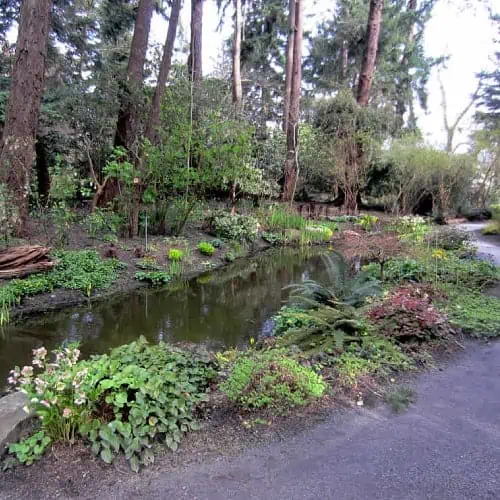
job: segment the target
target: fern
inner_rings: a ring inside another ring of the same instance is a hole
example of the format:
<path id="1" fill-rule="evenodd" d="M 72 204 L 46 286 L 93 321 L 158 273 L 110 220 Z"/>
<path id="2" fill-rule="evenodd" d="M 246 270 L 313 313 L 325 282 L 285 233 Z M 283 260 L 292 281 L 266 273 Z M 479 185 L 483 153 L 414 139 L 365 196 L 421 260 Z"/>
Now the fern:
<path id="1" fill-rule="evenodd" d="M 356 312 L 353 308 L 347 307 L 336 308 L 323 305 L 315 309 L 304 311 L 295 311 L 294 318 L 300 326 L 288 329 L 278 340 L 278 345 L 284 347 L 296 346 L 306 354 L 310 355 L 322 353 L 330 353 L 334 350 L 341 352 L 348 343 L 361 341 L 362 335 L 366 334 L 366 326 L 363 321 L 356 319 Z"/>

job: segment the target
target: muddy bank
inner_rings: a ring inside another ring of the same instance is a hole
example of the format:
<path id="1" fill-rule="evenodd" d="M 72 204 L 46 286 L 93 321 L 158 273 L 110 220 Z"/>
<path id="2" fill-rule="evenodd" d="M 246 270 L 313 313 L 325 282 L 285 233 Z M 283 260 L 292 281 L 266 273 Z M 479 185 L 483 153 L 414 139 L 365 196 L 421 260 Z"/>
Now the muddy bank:
<path id="1" fill-rule="evenodd" d="M 27 318 L 43 314 L 89 303 L 95 303 L 127 296 L 137 290 L 149 286 L 135 279 L 135 273 L 141 269 L 136 264 L 138 259 L 133 255 L 133 249 L 124 249 L 117 245 L 112 246 L 118 260 L 127 264 L 127 268 L 121 270 L 117 280 L 108 288 L 95 291 L 90 298 L 86 296 L 80 291 L 60 288 L 48 293 L 44 293 L 24 298 L 21 304 L 11 309 L 10 314 L 11 321 L 15 324 L 20 322 Z M 197 255 L 193 252 L 192 261 L 184 266 L 183 273 L 176 277 L 175 281 L 184 281 L 192 279 L 210 271 L 225 268 L 229 263 L 224 257 L 224 252 L 219 249 L 210 259 L 201 255 Z M 243 248 L 236 258 L 241 259 L 251 257 L 272 247 L 268 243 L 261 239 Z M 83 248 L 89 250 L 95 249 L 104 257 L 110 246 L 106 245 L 98 245 Z M 208 239 L 206 235 L 193 235 L 193 241 L 194 247 L 200 241 Z M 158 244 L 152 239 L 150 248 L 157 248 Z M 132 239 L 129 248 L 138 248 Z M 154 255 L 160 252 L 148 251 L 147 255 Z M 205 264 L 208 260 L 211 262 L 209 267 Z M 157 238 L 160 243 L 163 239 Z"/>

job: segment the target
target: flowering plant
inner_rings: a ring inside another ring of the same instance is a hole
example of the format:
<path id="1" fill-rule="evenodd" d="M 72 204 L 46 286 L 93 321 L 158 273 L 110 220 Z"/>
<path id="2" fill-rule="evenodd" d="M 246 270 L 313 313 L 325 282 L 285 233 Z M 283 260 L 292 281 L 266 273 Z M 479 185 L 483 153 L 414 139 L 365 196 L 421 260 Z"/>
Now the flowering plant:
<path id="1" fill-rule="evenodd" d="M 89 413 L 88 409 L 87 384 L 88 368 L 79 366 L 78 362 L 80 351 L 77 344 L 72 344 L 67 347 L 54 351 L 54 360 L 50 363 L 47 359 L 48 351 L 43 347 L 33 350 L 32 364 L 22 368 L 16 367 L 11 371 L 8 380 L 11 385 L 15 386 L 28 397 L 28 405 L 23 408 L 27 413 L 34 412 L 42 422 L 42 426 L 52 439 L 74 442 L 76 431 L 81 422 L 87 419 Z"/>

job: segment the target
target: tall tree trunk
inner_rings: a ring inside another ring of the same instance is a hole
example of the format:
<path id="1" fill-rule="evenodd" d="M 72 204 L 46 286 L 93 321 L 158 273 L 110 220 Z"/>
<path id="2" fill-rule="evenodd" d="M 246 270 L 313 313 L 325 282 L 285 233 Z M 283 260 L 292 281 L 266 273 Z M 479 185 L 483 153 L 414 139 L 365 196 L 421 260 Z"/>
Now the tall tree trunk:
<path id="1" fill-rule="evenodd" d="M 242 91 L 241 68 L 241 49 L 242 27 L 242 4 L 241 0 L 233 0 L 234 10 L 234 28 L 233 51 L 232 91 L 232 98 L 236 116 L 240 116 L 242 109 Z M 236 211 L 236 198 L 237 182 L 233 181 L 231 185 L 231 214 L 234 215 Z"/>
<path id="2" fill-rule="evenodd" d="M 16 226 L 18 235 L 22 235 L 26 232 L 29 209 L 29 198 L 30 176 L 36 155 L 35 148 L 38 119 L 44 87 L 44 75 L 47 52 L 47 44 L 51 22 L 52 0 L 22 0 L 15 59 L 12 75 L 12 83 L 6 110 L 6 118 L 1 145 L 0 162 L 0 182 L 6 185 L 11 206 L 16 207 L 19 220 Z"/>
<path id="3" fill-rule="evenodd" d="M 357 96 L 357 102 L 362 106 L 367 106 L 369 100 L 375 69 L 379 41 L 381 24 L 382 20 L 383 0 L 370 0 L 370 6 L 367 30 L 367 39 L 359 80 Z"/>
<path id="4" fill-rule="evenodd" d="M 347 85 L 348 65 L 348 47 L 347 42 L 345 39 L 342 44 L 342 65 L 341 69 L 342 81 L 343 85 Z"/>
<path id="5" fill-rule="evenodd" d="M 289 28 L 287 44 L 285 76 L 284 112 L 283 121 L 283 129 L 285 133 L 287 132 L 289 113 L 291 93 L 292 86 L 293 70 L 294 47 L 295 43 L 296 6 L 296 0 L 290 0 L 289 5 L 288 28 Z"/>
<path id="6" fill-rule="evenodd" d="M 158 138 L 157 129 L 160 123 L 161 108 L 166 86 L 171 68 L 172 58 L 175 42 L 178 25 L 179 17 L 182 5 L 182 0 L 173 0 L 170 16 L 169 23 L 158 80 L 153 98 L 148 122 L 146 130 L 146 136 L 152 144 L 158 144 Z"/>
<path id="7" fill-rule="evenodd" d="M 191 0 L 191 29 L 190 52 L 188 60 L 188 68 L 190 77 L 194 85 L 197 87 L 202 80 L 202 38 L 203 16 L 203 0 Z"/>
<path id="8" fill-rule="evenodd" d="M 300 107 L 302 75 L 302 56 L 303 34 L 303 27 L 304 13 L 303 0 L 291 0 L 295 5 L 295 26 L 294 31 L 292 80 L 286 132 L 287 140 L 287 157 L 285 161 L 283 190 L 282 197 L 283 201 L 287 201 L 292 202 L 294 197 L 298 173 L 298 151 L 299 133 Z"/>
<path id="9" fill-rule="evenodd" d="M 115 139 L 115 145 L 124 147 L 131 152 L 132 152 L 137 140 L 139 120 L 138 100 L 140 96 L 143 83 L 144 71 L 144 67 L 147 53 L 149 36 L 154 5 L 154 0 L 140 0 L 138 8 L 134 31 L 128 64 L 125 87 L 121 100 L 117 123 Z"/>
<path id="10" fill-rule="evenodd" d="M 400 65 L 402 76 L 399 85 L 396 101 L 396 114 L 398 127 L 401 128 L 404 126 L 404 115 L 406 111 L 408 99 L 409 97 L 411 99 L 410 91 L 411 77 L 409 73 L 409 60 L 413 50 L 413 46 L 415 38 L 415 19 L 410 24 L 406 42 Z M 410 15 L 415 15 L 417 8 L 417 0 L 408 0 L 407 10 Z"/>
<path id="11" fill-rule="evenodd" d="M 232 75 L 233 85 L 232 91 L 233 103 L 236 108 L 236 112 L 240 111 L 242 100 L 242 91 L 241 68 L 241 50 L 242 28 L 242 5 L 241 0 L 233 0 L 234 7 L 235 11 L 234 26 L 233 57 L 233 70 Z"/>
<path id="12" fill-rule="evenodd" d="M 383 0 L 370 0 L 370 5 L 367 29 L 367 39 L 358 83 L 357 102 L 360 106 L 365 107 L 368 105 L 376 64 L 382 18 Z M 344 189 L 345 193 L 344 206 L 344 211 L 349 214 L 354 214 L 358 212 L 358 206 L 361 172 L 363 160 L 363 155 L 362 144 L 353 138 L 346 138 L 344 146 L 344 160 L 345 164 L 344 181 Z"/>

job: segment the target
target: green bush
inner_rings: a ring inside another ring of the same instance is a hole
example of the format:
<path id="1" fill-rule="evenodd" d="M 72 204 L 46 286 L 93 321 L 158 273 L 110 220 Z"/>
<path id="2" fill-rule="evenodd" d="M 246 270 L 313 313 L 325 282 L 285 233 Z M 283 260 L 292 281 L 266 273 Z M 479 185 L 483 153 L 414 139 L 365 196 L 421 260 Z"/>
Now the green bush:
<path id="1" fill-rule="evenodd" d="M 179 249 L 173 248 L 169 250 L 168 256 L 169 260 L 173 261 L 174 262 L 181 262 L 184 257 L 184 252 Z"/>
<path id="2" fill-rule="evenodd" d="M 379 218 L 375 216 L 366 214 L 360 217 L 357 221 L 357 223 L 367 231 L 371 231 L 376 225 L 379 221 Z"/>
<path id="3" fill-rule="evenodd" d="M 141 281 L 147 282 L 155 286 L 158 286 L 166 284 L 170 282 L 172 278 L 168 272 L 162 271 L 138 271 L 135 275 L 135 279 Z"/>
<path id="4" fill-rule="evenodd" d="M 219 238 L 225 238 L 230 240 L 243 241 L 254 241 L 257 235 L 259 226 L 258 221 L 254 217 L 236 214 L 232 215 L 229 213 L 219 213 L 211 217 L 210 222 L 212 233 Z"/>
<path id="5" fill-rule="evenodd" d="M 199 243 L 197 248 L 202 255 L 211 256 L 215 253 L 215 249 L 214 247 L 211 243 L 203 241 Z"/>
<path id="6" fill-rule="evenodd" d="M 221 384 L 221 389 L 231 400 L 248 409 L 271 407 L 280 409 L 307 404 L 311 399 L 321 397 L 326 389 L 326 385 L 321 376 L 315 373 L 312 369 L 302 366 L 294 359 L 286 356 L 284 352 L 276 350 L 252 353 L 239 357 L 234 364 L 227 380 Z"/>
<path id="7" fill-rule="evenodd" d="M 425 236 L 425 242 L 434 248 L 438 248 L 446 250 L 461 250 L 471 245 L 471 233 L 452 227 L 437 230 Z"/>
<path id="8" fill-rule="evenodd" d="M 398 218 L 393 224 L 391 229 L 395 230 L 399 234 L 401 239 L 410 242 L 422 242 L 426 234 L 430 231 L 430 227 L 421 216 L 404 216 Z"/>
<path id="9" fill-rule="evenodd" d="M 101 236 L 102 237 L 106 235 L 117 235 L 124 222 L 123 217 L 119 214 L 111 210 L 97 207 L 92 213 L 88 215 L 85 221 L 89 235 L 94 238 Z"/>
<path id="10" fill-rule="evenodd" d="M 226 253 L 225 258 L 226 262 L 231 263 L 235 261 L 235 256 L 233 252 L 230 251 Z"/>
<path id="11" fill-rule="evenodd" d="M 194 413 L 198 405 L 206 399 L 206 392 L 210 382 L 216 375 L 212 362 L 196 354 L 168 347 L 164 344 L 150 345 L 142 338 L 136 342 L 114 349 L 107 355 L 95 356 L 87 361 L 79 361 L 79 351 L 75 345 L 55 352 L 57 365 L 46 363 L 47 351 L 42 348 L 36 351 L 32 366 L 24 367 L 21 371 L 17 366 L 11 373 L 10 382 L 28 394 L 29 406 L 39 418 L 44 435 L 36 438 L 38 446 L 47 443 L 45 436 L 55 441 L 60 440 L 71 442 L 82 437 L 90 442 L 93 453 L 100 456 L 106 463 L 111 463 L 118 453 L 124 453 L 133 470 L 138 470 L 140 466 L 152 463 L 154 459 L 152 448 L 158 441 L 175 451 L 184 433 L 198 428 Z"/>

